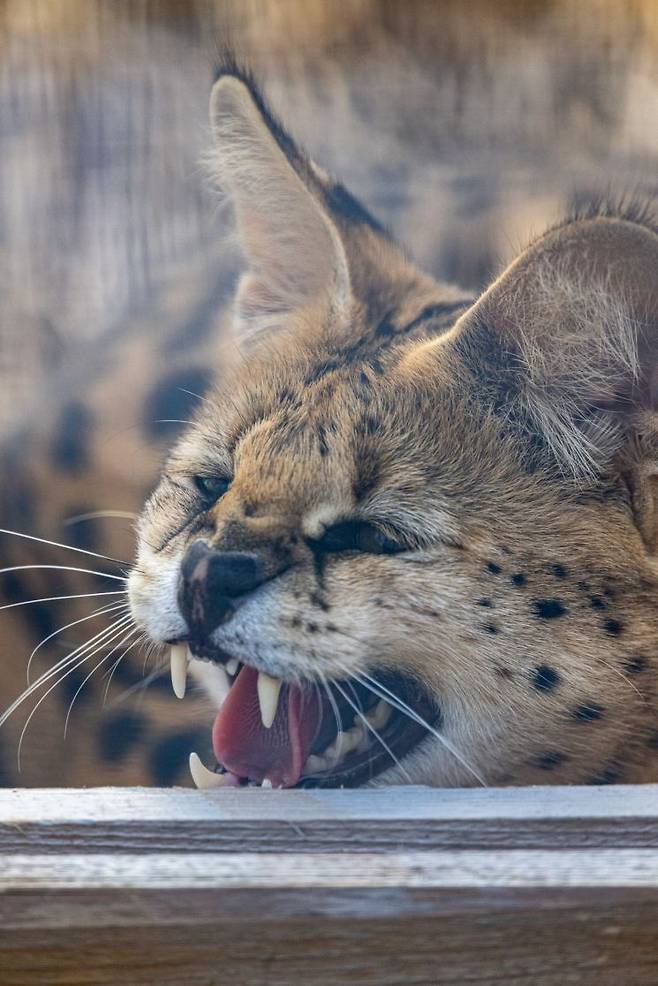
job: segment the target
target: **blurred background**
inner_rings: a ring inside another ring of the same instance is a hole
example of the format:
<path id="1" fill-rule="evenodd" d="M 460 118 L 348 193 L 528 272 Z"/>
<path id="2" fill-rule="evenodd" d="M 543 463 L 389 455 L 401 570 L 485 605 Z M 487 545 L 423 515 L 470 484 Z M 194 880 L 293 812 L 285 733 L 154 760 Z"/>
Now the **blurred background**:
<path id="1" fill-rule="evenodd" d="M 656 187 L 658 150 L 658 4 L 651 0 L 241 0 L 4 0 L 0 4 L 0 347 L 0 420 L 5 428 L 20 415 L 41 375 L 77 340 L 91 340 L 142 303 L 182 266 L 208 267 L 220 261 L 221 222 L 199 159 L 207 144 L 207 99 L 216 52 L 228 43 L 244 53 L 266 83 L 272 102 L 317 160 L 341 176 L 396 233 L 425 267 L 468 287 L 481 285 L 526 240 L 577 198 L 612 187 Z"/>
<path id="2" fill-rule="evenodd" d="M 152 422 L 186 417 L 173 383 L 163 398 L 162 376 L 185 360 L 185 340 L 204 333 L 228 298 L 238 267 L 227 214 L 199 161 L 209 145 L 206 114 L 213 64 L 223 47 L 234 47 L 256 69 L 277 112 L 318 162 L 338 175 L 397 236 L 426 270 L 477 291 L 533 236 L 579 201 L 610 191 L 655 195 L 658 185 L 658 3 L 654 0 L 157 0 L 0 0 L 0 505 L 2 526 L 94 547 L 129 560 L 132 541 L 129 514 L 137 509 L 176 427 L 155 427 Z M 84 611 L 68 607 L 45 619 L 43 607 L 0 614 L 0 704 L 7 704 L 24 685 L 26 659 L 45 629 L 70 622 Z M 87 779 L 74 755 L 58 759 L 49 748 L 61 748 L 61 719 L 74 689 L 69 685 L 65 701 L 38 720 L 29 784 Z M 130 743 L 112 746 L 124 734 L 145 745 L 148 728 L 122 705 L 123 726 L 110 727 L 101 780 L 173 780 L 177 770 L 147 775 L 130 760 Z M 35 560 L 33 544 L 0 541 L 5 566 Z M 112 507 L 127 517 L 72 526 L 70 517 Z M 0 584 L 10 604 L 26 599 L 33 588 L 13 579 Z M 170 742 L 169 760 L 178 755 L 172 727 L 150 746 Z M 185 369 L 188 391 L 204 386 L 192 364 Z M 62 651 L 42 648 L 40 671 Z M 59 582 L 39 582 L 41 595 L 56 595 Z M 186 730 L 194 713 L 175 711 Z M 89 709 L 90 722 L 100 722 L 98 703 Z M 0 779 L 14 776 L 0 757 Z M 144 427 L 144 400 L 153 413 Z"/>

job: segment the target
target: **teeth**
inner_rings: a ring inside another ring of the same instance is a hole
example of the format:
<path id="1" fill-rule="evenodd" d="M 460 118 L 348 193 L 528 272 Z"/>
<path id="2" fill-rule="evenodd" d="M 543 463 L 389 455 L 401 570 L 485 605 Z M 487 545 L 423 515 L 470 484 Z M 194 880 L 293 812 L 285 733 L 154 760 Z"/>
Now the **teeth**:
<path id="1" fill-rule="evenodd" d="M 208 769 L 203 763 L 196 753 L 192 752 L 189 757 L 189 768 L 195 786 L 199 789 L 205 790 L 224 786 L 224 776 Z"/>
<path id="2" fill-rule="evenodd" d="M 272 725 L 276 716 L 279 697 L 282 684 L 281 680 L 260 672 L 257 681 L 257 691 L 262 722 L 265 728 L 269 729 Z"/>
<path id="3" fill-rule="evenodd" d="M 307 759 L 303 771 L 306 774 L 313 774 L 321 772 L 328 769 L 329 765 L 325 758 L 323 757 L 311 754 Z"/>
<path id="4" fill-rule="evenodd" d="M 226 662 L 225 666 L 226 670 L 231 676 L 235 676 L 238 669 L 239 663 L 238 659 L 233 658 Z"/>
<path id="5" fill-rule="evenodd" d="M 380 729 L 387 723 L 392 711 L 391 706 L 383 700 L 380 700 L 373 710 L 366 714 L 366 717 L 370 724 L 376 729 Z"/>
<path id="6" fill-rule="evenodd" d="M 273 786 L 272 781 L 265 777 L 261 783 L 261 787 L 264 788 L 273 788 Z"/>
<path id="7" fill-rule="evenodd" d="M 184 645 L 179 644 L 171 646 L 170 657 L 170 668 L 172 685 L 174 693 L 179 699 L 184 698 L 186 689 L 187 669 L 189 654 L 188 648 Z"/>

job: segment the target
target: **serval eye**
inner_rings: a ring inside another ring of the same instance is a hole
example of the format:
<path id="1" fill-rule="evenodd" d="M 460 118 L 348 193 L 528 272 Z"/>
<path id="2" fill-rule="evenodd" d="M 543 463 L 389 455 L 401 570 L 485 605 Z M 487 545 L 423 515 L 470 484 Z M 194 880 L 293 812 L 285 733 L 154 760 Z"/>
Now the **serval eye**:
<path id="1" fill-rule="evenodd" d="M 195 475 L 193 480 L 197 490 L 206 505 L 210 506 L 223 496 L 229 488 L 230 480 L 224 477 Z"/>
<path id="2" fill-rule="evenodd" d="M 312 542 L 313 550 L 328 553 L 351 551 L 373 554 L 393 554 L 406 550 L 406 546 L 394 540 L 373 524 L 359 521 L 346 521 L 329 527 L 320 539 Z"/>

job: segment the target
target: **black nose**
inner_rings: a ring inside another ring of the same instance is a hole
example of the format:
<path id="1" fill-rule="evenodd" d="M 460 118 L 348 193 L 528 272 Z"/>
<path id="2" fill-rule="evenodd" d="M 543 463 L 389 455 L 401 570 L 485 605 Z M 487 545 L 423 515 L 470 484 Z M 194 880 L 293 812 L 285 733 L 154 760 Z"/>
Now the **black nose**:
<path id="1" fill-rule="evenodd" d="M 188 626 L 191 639 L 203 640 L 219 625 L 229 619 L 235 610 L 237 601 L 267 580 L 262 563 L 255 554 L 244 552 L 216 551 L 203 541 L 196 541 L 187 551 L 182 561 L 178 592 L 179 606 Z"/>

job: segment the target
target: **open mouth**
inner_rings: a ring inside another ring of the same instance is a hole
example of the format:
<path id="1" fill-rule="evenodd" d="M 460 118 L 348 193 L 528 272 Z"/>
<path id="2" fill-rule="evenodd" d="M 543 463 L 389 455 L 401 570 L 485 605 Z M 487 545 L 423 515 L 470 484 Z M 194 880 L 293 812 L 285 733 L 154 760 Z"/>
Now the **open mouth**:
<path id="1" fill-rule="evenodd" d="M 428 727 L 437 728 L 441 715 L 425 689 L 411 676 L 391 671 L 378 671 L 369 677 L 369 682 L 340 680 L 327 683 L 325 688 L 311 681 L 300 685 L 283 682 L 234 659 L 222 665 L 214 663 L 215 673 L 225 694 L 212 728 L 212 744 L 217 763 L 213 770 L 205 766 L 194 752 L 190 757 L 190 769 L 197 788 L 243 785 L 281 788 L 302 787 L 351 787 L 364 785 L 408 755 L 428 734 Z M 171 680 L 177 696 L 184 696 L 188 659 L 197 657 L 182 643 L 171 647 Z"/>

